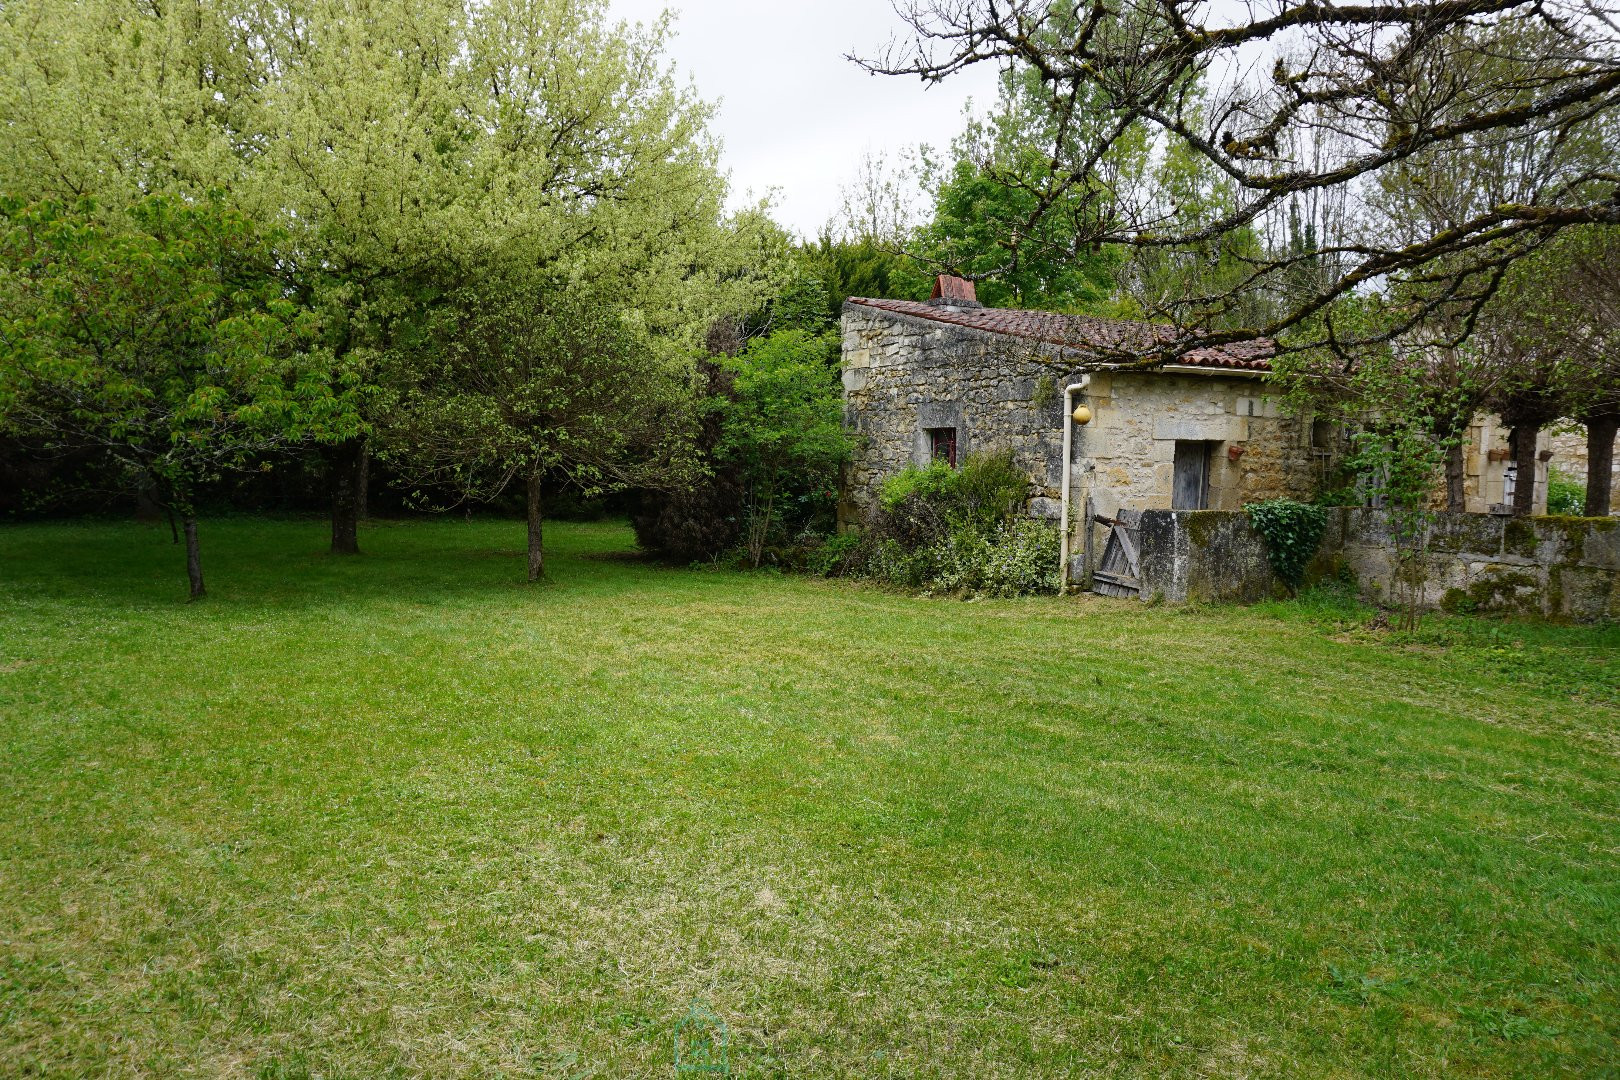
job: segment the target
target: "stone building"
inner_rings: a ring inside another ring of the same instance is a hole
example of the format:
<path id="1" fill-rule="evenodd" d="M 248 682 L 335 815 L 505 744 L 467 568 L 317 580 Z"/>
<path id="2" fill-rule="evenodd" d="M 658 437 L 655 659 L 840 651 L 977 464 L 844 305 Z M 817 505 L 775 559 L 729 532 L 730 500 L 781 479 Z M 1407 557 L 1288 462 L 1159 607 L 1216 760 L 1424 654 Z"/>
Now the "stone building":
<path id="1" fill-rule="evenodd" d="M 1465 510 L 1470 513 L 1503 513 L 1512 500 L 1517 480 L 1509 439 L 1509 428 L 1494 415 L 1482 413 L 1475 417 L 1464 445 L 1465 493 Z M 1565 478 L 1584 486 L 1587 482 L 1588 448 L 1585 428 L 1573 421 L 1559 421 L 1539 433 L 1533 514 L 1546 514 L 1550 473 L 1555 469 Z M 1611 504 L 1620 510 L 1620 470 L 1611 479 Z M 1443 501 L 1437 491 L 1437 506 Z"/>
<path id="2" fill-rule="evenodd" d="M 1033 480 L 1032 514 L 1058 518 L 1062 501 L 1064 413 L 1084 403 L 1090 411 L 1089 423 L 1073 426 L 1070 456 L 1071 538 L 1079 549 L 1083 506 L 1106 518 L 1128 509 L 1237 509 L 1246 503 L 1274 497 L 1310 498 L 1333 450 L 1313 443 L 1313 424 L 1288 414 L 1262 377 L 1269 369 L 1265 342 L 1196 350 L 1175 363 L 1150 369 L 1080 372 L 1101 348 L 1144 343 L 1165 330 L 1147 323 L 984 307 L 975 302 L 971 283 L 943 277 L 928 302 L 851 298 L 843 307 L 843 373 L 847 422 L 859 438 L 840 513 L 846 522 L 858 521 L 876 501 L 884 479 L 908 466 L 944 459 L 955 463 L 975 451 L 1010 448 Z"/>
<path id="3" fill-rule="evenodd" d="M 1509 428 L 1491 413 L 1480 413 L 1475 416 L 1463 446 L 1465 511 L 1471 513 L 1504 513 L 1513 500 L 1517 479 L 1509 439 Z M 1546 513 L 1549 463 L 1553 455 L 1551 432 L 1544 430 L 1539 434 L 1533 512 L 1538 515 Z M 1435 505 L 1438 509 L 1444 505 L 1443 487 L 1435 492 Z"/>

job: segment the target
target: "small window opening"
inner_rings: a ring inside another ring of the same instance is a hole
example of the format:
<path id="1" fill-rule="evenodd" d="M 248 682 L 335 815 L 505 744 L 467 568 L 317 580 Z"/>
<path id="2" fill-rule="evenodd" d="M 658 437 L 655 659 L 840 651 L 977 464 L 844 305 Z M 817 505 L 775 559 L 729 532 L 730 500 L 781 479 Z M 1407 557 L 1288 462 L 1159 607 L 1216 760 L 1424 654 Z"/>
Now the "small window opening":
<path id="1" fill-rule="evenodd" d="M 957 436 L 955 427 L 926 429 L 930 454 L 930 462 L 946 461 L 953 469 L 957 464 Z"/>
<path id="2" fill-rule="evenodd" d="M 1311 430 L 1312 444 L 1313 449 L 1320 451 L 1327 451 L 1332 449 L 1334 444 L 1335 426 L 1332 422 L 1318 419 L 1313 421 Z"/>

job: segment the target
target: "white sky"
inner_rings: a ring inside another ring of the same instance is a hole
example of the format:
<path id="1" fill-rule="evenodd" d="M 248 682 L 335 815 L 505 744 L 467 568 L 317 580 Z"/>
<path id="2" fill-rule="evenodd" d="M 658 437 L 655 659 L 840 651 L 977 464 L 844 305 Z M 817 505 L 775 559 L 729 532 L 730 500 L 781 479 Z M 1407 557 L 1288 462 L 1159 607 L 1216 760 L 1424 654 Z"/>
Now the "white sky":
<path id="1" fill-rule="evenodd" d="M 610 0 L 614 18 L 650 23 L 666 7 L 676 12 L 677 35 L 669 51 L 682 77 L 692 80 L 705 100 L 720 102 L 714 130 L 724 143 L 724 164 L 731 176 L 734 205 L 776 188 L 774 217 L 786 227 L 812 238 L 840 207 L 840 188 L 852 181 L 866 152 L 895 152 L 922 142 L 943 149 L 962 127 L 962 107 L 970 96 L 979 107 L 992 103 L 995 92 L 995 70 L 986 63 L 931 89 L 915 79 L 867 75 L 843 57 L 847 54 L 871 55 L 904 27 L 886 0 Z"/>

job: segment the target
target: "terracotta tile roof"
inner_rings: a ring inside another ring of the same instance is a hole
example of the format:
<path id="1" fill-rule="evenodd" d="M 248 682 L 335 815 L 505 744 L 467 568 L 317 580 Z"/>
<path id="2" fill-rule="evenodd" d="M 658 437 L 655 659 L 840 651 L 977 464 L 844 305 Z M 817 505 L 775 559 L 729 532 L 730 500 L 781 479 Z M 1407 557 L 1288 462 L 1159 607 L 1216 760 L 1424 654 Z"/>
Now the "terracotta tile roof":
<path id="1" fill-rule="evenodd" d="M 1137 321 L 1014 309 L 956 307 L 926 302 L 850 297 L 848 303 L 982 331 L 1081 350 L 1106 349 L 1145 350 L 1155 343 L 1172 340 L 1175 332 L 1169 327 Z M 1194 349 L 1173 361 L 1178 364 L 1239 370 L 1268 371 L 1273 345 L 1268 339 L 1255 340 Z"/>

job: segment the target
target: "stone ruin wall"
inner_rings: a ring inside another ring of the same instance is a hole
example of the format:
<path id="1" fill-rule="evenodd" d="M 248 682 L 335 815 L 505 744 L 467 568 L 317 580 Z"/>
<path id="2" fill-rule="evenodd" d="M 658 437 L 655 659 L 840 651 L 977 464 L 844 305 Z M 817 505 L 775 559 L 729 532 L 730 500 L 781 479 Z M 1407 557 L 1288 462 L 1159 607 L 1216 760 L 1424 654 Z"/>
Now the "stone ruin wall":
<path id="1" fill-rule="evenodd" d="M 1415 585 L 1420 609 L 1470 613 L 1528 615 L 1582 621 L 1620 618 L 1620 519 L 1519 518 L 1463 513 L 1439 513 L 1432 518 L 1416 582 L 1397 560 L 1395 522 L 1386 511 L 1366 508 L 1330 508 L 1323 541 L 1306 581 L 1349 576 L 1364 599 L 1381 604 L 1404 604 Z M 1140 531 L 1144 599 L 1177 602 L 1251 602 L 1284 593 L 1271 571 L 1263 541 L 1241 512 L 1181 512 L 1146 513 Z"/>

